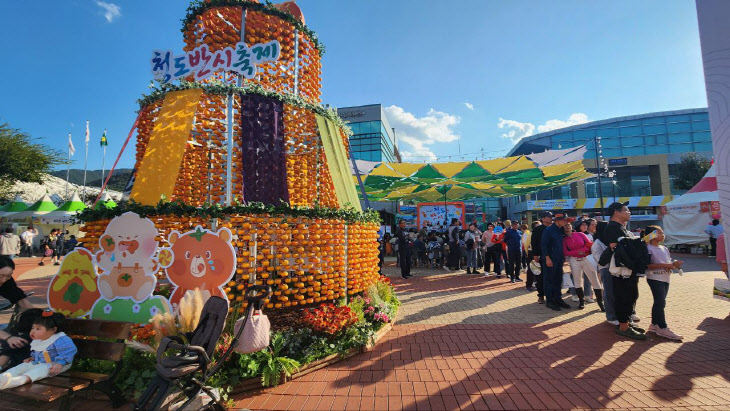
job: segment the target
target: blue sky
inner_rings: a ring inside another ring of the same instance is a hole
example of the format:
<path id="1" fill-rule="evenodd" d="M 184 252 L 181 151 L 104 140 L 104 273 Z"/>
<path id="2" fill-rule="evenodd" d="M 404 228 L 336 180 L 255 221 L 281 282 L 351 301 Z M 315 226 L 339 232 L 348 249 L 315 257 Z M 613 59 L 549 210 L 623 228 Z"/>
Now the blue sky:
<path id="1" fill-rule="evenodd" d="M 419 161 L 456 159 L 460 148 L 464 159 L 503 156 L 518 137 L 580 122 L 655 111 L 707 107 L 694 1 L 461 1 L 367 1 L 299 0 L 309 27 L 316 31 L 327 48 L 323 63 L 323 102 L 338 107 L 382 102 L 398 132 L 401 151 Z M 5 62 L 0 67 L 3 95 L 0 101 L 0 122 L 7 122 L 65 152 L 67 132 L 71 132 L 77 150 L 72 167 L 83 167 L 84 120 L 90 120 L 89 169 L 102 168 L 98 141 L 104 128 L 108 129 L 107 167 L 115 158 L 135 119 L 136 101 L 150 83 L 149 61 L 152 49 L 182 50 L 180 23 L 188 1 L 77 0 L 59 2 L 0 1 L 0 21 L 4 34 L 0 40 Z M 130 144 L 122 157 L 120 167 L 133 167 L 134 149 Z"/>

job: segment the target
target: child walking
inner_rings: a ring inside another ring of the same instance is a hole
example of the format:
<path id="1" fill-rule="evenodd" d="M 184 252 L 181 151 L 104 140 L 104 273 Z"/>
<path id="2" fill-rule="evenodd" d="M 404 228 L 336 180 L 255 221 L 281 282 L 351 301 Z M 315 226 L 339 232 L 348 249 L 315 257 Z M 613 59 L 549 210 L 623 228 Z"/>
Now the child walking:
<path id="1" fill-rule="evenodd" d="M 77 350 L 72 340 L 64 333 L 60 331 L 63 325 L 65 318 L 62 314 L 46 311 L 34 320 L 30 333 L 31 342 L 30 346 L 31 356 L 22 363 L 0 374 L 0 390 L 12 388 L 19 386 L 61 373 L 69 369 Z"/>
<path id="2" fill-rule="evenodd" d="M 653 332 L 658 336 L 674 340 L 682 340 L 683 337 L 675 333 L 668 328 L 665 317 L 665 312 L 666 298 L 668 293 L 671 275 L 673 269 L 680 269 L 683 263 L 682 261 L 672 261 L 669 251 L 665 246 L 660 244 L 665 238 L 663 230 L 657 226 L 647 226 L 644 232 L 644 240 L 648 243 L 647 247 L 651 257 L 651 263 L 648 267 L 646 278 L 653 296 L 652 317 L 652 324 L 648 327 L 647 332 Z"/>

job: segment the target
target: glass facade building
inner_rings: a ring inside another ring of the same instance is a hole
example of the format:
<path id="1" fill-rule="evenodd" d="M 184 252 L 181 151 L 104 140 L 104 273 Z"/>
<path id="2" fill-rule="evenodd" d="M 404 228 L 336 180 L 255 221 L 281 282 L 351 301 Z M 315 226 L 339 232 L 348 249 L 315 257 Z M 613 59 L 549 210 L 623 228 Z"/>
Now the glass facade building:
<path id="1" fill-rule="evenodd" d="M 570 200 L 559 205 L 576 204 L 574 209 L 566 209 L 570 214 L 600 212 L 600 202 L 591 201 L 599 198 L 601 192 L 604 199 L 627 201 L 628 198 L 644 198 L 638 203 L 644 205 L 662 203 L 683 192 L 674 188 L 673 182 L 677 166 L 684 154 L 694 152 L 708 158 L 712 157 L 712 143 L 707 109 L 701 108 L 634 115 L 591 122 L 526 137 L 519 141 L 509 153 L 510 156 L 540 152 L 550 149 L 564 149 L 585 145 L 587 149 L 583 163 L 588 171 L 597 173 L 596 155 L 600 155 L 613 173 L 614 177 L 602 177 L 600 189 L 596 177 L 561 187 L 503 200 L 509 218 L 525 218 L 530 219 L 553 200 Z M 639 215 L 646 215 L 645 221 L 651 221 L 656 214 L 658 206 L 631 207 Z"/>
<path id="2" fill-rule="evenodd" d="M 381 104 L 339 108 L 337 114 L 347 122 L 354 134 L 349 139 L 353 157 L 359 160 L 383 162 L 400 162 L 400 156 L 398 152 L 395 134 L 389 123 Z"/>

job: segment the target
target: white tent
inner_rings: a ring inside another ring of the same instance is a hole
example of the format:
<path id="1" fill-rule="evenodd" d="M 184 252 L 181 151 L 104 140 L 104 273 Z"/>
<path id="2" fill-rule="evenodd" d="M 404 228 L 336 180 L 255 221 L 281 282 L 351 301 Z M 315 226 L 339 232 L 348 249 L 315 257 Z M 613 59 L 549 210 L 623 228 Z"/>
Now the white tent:
<path id="1" fill-rule="evenodd" d="M 665 243 L 669 245 L 688 244 L 709 244 L 709 236 L 703 231 L 714 217 L 711 208 L 713 202 L 719 203 L 719 196 L 717 192 L 716 173 L 714 164 L 703 178 L 689 191 L 666 204 L 666 213 L 663 217 L 663 227 L 666 237 Z"/>

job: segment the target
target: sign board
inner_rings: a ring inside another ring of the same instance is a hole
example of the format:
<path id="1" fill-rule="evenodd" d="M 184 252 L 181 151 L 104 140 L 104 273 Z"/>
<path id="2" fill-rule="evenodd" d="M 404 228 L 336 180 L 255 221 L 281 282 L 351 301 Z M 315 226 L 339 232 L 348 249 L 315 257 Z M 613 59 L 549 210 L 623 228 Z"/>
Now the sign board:
<path id="1" fill-rule="evenodd" d="M 164 84 L 194 74 L 194 80 L 199 81 L 208 78 L 217 70 L 231 71 L 250 79 L 254 78 L 257 72 L 257 65 L 263 63 L 277 61 L 281 54 L 281 45 L 276 39 L 266 43 L 254 45 L 250 47 L 244 42 L 239 42 L 233 47 L 229 47 L 213 52 L 204 44 L 182 55 L 173 55 L 172 50 L 154 50 L 151 62 L 152 76 Z"/>
<path id="2" fill-rule="evenodd" d="M 396 223 L 398 224 L 401 220 L 405 221 L 406 228 L 408 229 L 417 227 L 417 207 L 414 205 L 402 205 L 398 205 L 397 219 Z"/>
<path id="3" fill-rule="evenodd" d="M 574 209 L 576 205 L 577 199 L 559 199 L 557 200 L 545 200 L 527 201 L 527 210 L 551 210 Z"/>
<path id="4" fill-rule="evenodd" d="M 626 158 L 615 158 L 613 159 L 609 159 L 608 161 L 608 165 L 611 166 L 623 166 L 628 165 L 628 159 Z"/>
<path id="5" fill-rule="evenodd" d="M 417 221 L 418 227 L 422 227 L 428 222 L 433 226 L 443 225 L 446 221 L 446 226 L 450 225 L 452 218 L 456 218 L 460 221 L 463 228 L 466 228 L 464 219 L 465 217 L 465 206 L 463 202 L 450 202 L 446 203 L 422 203 L 418 204 L 418 217 Z"/>
<path id="6" fill-rule="evenodd" d="M 659 220 L 659 216 L 656 214 L 636 215 L 632 214 L 631 217 L 630 221 L 652 221 Z"/>

